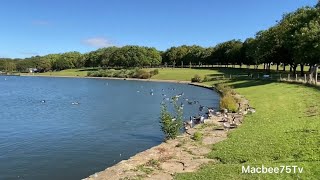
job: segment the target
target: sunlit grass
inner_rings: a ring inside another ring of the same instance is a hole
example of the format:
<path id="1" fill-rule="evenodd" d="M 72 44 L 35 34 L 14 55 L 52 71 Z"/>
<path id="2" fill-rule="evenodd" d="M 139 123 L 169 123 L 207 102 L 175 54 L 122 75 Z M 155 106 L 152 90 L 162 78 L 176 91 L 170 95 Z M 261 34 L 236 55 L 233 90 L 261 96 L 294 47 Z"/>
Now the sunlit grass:
<path id="1" fill-rule="evenodd" d="M 238 129 L 230 133 L 228 139 L 213 146 L 213 150 L 208 157 L 219 159 L 221 163 L 214 165 L 208 165 L 196 173 L 178 174 L 176 179 L 278 179 L 295 179 L 299 178 L 308 179 L 315 179 L 320 176 L 320 170 L 318 167 L 320 163 L 320 94 L 318 89 L 297 85 L 278 83 L 271 83 L 255 81 L 240 81 L 229 83 L 235 87 L 236 91 L 243 95 L 250 100 L 250 104 L 258 110 L 255 114 L 247 116 L 243 125 Z M 262 164 L 266 166 L 297 165 L 304 168 L 304 173 L 300 174 L 278 174 L 250 175 L 241 173 L 241 165 L 261 166 Z"/>

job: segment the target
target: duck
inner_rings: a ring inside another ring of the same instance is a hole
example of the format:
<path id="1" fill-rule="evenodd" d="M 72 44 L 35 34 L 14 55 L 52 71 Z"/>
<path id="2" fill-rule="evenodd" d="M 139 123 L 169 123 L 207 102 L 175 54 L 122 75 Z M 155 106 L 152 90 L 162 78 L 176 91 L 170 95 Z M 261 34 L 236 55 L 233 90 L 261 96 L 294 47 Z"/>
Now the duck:
<path id="1" fill-rule="evenodd" d="M 72 102 L 72 105 L 79 105 L 81 103 L 77 102 Z"/>
<path id="2" fill-rule="evenodd" d="M 41 103 L 45 103 L 47 101 L 45 100 L 41 100 Z"/>

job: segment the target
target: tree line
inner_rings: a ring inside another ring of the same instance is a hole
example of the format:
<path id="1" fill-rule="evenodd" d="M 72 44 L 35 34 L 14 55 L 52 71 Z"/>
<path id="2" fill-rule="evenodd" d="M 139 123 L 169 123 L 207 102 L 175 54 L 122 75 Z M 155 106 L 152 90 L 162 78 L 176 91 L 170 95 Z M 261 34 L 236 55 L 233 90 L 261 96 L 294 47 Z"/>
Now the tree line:
<path id="1" fill-rule="evenodd" d="M 282 65 L 283 71 L 289 64 L 291 72 L 296 73 L 298 67 L 300 66 L 302 76 L 306 65 L 310 66 L 309 72 L 319 65 L 320 57 L 320 2 L 315 7 L 302 7 L 293 12 L 284 15 L 282 19 L 273 26 L 268 29 L 260 31 L 254 36 L 243 41 L 235 39 L 218 44 L 212 47 L 203 47 L 195 45 L 191 46 L 184 45 L 177 47 L 172 47 L 164 51 L 159 51 L 154 48 L 138 46 L 111 47 L 103 48 L 88 53 L 82 54 L 78 52 L 70 52 L 59 54 L 51 54 L 43 56 L 35 56 L 23 59 L 0 59 L 0 70 L 9 71 L 24 71 L 29 68 L 36 68 L 41 71 L 60 70 L 73 68 L 92 67 L 124 67 L 122 68 L 168 65 L 172 66 L 205 65 L 211 65 L 215 64 L 227 66 L 241 65 L 247 65 L 247 66 L 263 64 L 266 70 L 270 70 L 270 65 L 276 65 L 278 71 Z"/>

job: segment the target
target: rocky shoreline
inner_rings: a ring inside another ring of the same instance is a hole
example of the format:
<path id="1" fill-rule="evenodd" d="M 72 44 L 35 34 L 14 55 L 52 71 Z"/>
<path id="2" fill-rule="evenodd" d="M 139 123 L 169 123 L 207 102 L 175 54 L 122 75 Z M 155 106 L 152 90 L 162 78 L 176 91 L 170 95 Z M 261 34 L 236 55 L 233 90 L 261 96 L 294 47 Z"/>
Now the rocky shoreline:
<path id="1" fill-rule="evenodd" d="M 216 163 L 218 160 L 206 158 L 206 155 L 212 151 L 212 145 L 226 139 L 229 128 L 224 127 L 223 116 L 214 115 L 208 119 L 206 119 L 204 123 L 198 125 L 193 128 L 189 129 L 183 134 L 175 139 L 164 142 L 159 145 L 139 153 L 126 160 L 124 160 L 100 172 L 98 172 L 82 180 L 132 180 L 136 179 L 159 180 L 169 180 L 173 179 L 176 173 L 193 172 L 199 169 L 202 165 L 210 163 Z M 231 117 L 235 117 L 233 122 L 239 126 L 243 122 L 244 114 L 232 113 L 227 113 L 229 121 Z M 234 95 L 241 100 L 240 103 L 242 107 L 246 107 L 248 105 L 248 101 L 239 95 Z M 201 139 L 195 140 L 194 136 L 195 132 L 202 135 Z M 199 86 L 212 89 L 213 88 L 199 84 L 188 83 L 191 85 Z"/>
<path id="2" fill-rule="evenodd" d="M 217 116 L 215 115 L 205 120 L 205 124 L 200 124 L 188 130 L 183 134 L 179 136 L 175 139 L 164 142 L 156 146 L 141 152 L 131 157 L 127 160 L 123 160 L 116 164 L 100 172 L 98 172 L 82 180 L 133 180 L 137 179 L 158 180 L 169 180 L 173 179 L 176 173 L 193 172 L 199 169 L 203 164 L 214 163 L 219 160 L 210 159 L 205 156 L 212 151 L 212 145 L 226 139 L 228 132 L 223 124 L 223 120 L 224 116 Z M 167 80 L 147 79 L 123 78 L 95 77 L 60 76 L 47 76 L 25 75 L 21 76 L 50 77 L 77 78 L 100 79 L 129 80 L 138 81 L 163 82 L 176 83 L 182 83 L 209 89 L 214 90 L 221 94 L 222 93 L 213 88 L 199 83 L 190 83 L 190 81 Z M 231 120 L 231 117 L 235 117 L 235 124 L 241 125 L 244 117 L 243 114 L 232 113 L 228 113 L 228 119 Z M 240 108 L 247 107 L 249 103 L 245 98 L 237 94 L 236 93 L 235 97 L 240 100 Z M 194 133 L 202 134 L 202 138 L 199 140 L 194 140 Z"/>

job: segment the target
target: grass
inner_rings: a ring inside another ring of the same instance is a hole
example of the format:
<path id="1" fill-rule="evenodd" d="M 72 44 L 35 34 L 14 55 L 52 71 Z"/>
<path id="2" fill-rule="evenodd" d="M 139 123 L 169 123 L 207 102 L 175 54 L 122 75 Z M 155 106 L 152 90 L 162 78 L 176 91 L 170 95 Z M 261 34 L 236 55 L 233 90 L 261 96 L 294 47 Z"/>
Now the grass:
<path id="1" fill-rule="evenodd" d="M 205 75 L 215 75 L 219 74 L 223 75 L 223 73 L 220 73 L 217 71 L 209 69 L 201 69 L 177 68 L 171 69 L 173 68 L 166 68 L 162 69 L 159 69 L 159 74 L 152 77 L 151 79 L 171 80 L 189 81 L 190 81 L 192 77 L 197 74 L 203 78 L 204 78 Z"/>
<path id="2" fill-rule="evenodd" d="M 70 69 L 59 71 L 48 72 L 42 73 L 34 73 L 34 75 L 47 76 L 70 76 L 79 77 L 83 77 L 87 76 L 87 74 L 88 72 L 98 70 L 94 68 L 95 69 L 89 68 L 83 68 L 81 69 Z M 19 73 L 22 75 L 31 75 L 31 73 Z"/>
<path id="3" fill-rule="evenodd" d="M 233 81 L 228 83 L 233 86 L 235 90 L 250 100 L 250 104 L 258 110 L 255 114 L 247 116 L 243 125 L 238 129 L 230 133 L 228 139 L 213 146 L 213 150 L 208 157 L 219 159 L 220 163 L 206 166 L 197 172 L 193 173 L 178 174 L 175 179 L 317 179 L 320 175 L 320 140 L 320 94 L 318 89 L 304 86 L 281 83 L 263 83 L 260 81 Z M 242 165 L 250 165 L 255 167 L 263 165 L 265 166 L 296 165 L 304 168 L 304 173 L 300 174 L 242 174 L 241 169 Z"/>
<path id="4" fill-rule="evenodd" d="M 319 179 L 320 173 L 320 94 L 318 89 L 301 85 L 282 83 L 278 83 L 273 81 L 253 80 L 242 80 L 240 78 L 229 80 L 222 80 L 231 85 L 239 93 L 249 99 L 251 106 L 255 107 L 257 111 L 255 114 L 246 116 L 243 125 L 234 131 L 230 132 L 228 139 L 212 146 L 212 152 L 207 156 L 217 159 L 221 162 L 205 166 L 195 173 L 176 174 L 175 178 L 180 180 L 191 179 L 189 180 L 204 179 L 311 179 Z M 159 69 L 159 74 L 152 77 L 152 79 L 171 80 L 190 81 L 193 76 L 197 74 L 203 78 L 206 76 L 211 77 L 235 75 L 245 75 L 249 73 L 258 74 L 265 74 L 262 70 L 251 70 L 236 68 L 218 68 L 202 69 L 176 68 L 174 69 L 169 68 L 165 69 Z M 249 165 L 256 167 L 263 165 L 273 167 L 283 165 L 296 165 L 304 168 L 303 174 L 241 174 L 242 165 Z M 58 72 L 52 72 L 51 75 L 74 76 L 85 76 L 90 69 L 74 69 Z M 212 81 L 203 83 L 210 86 L 219 81 Z M 278 73 L 274 71 L 271 72 L 274 78 Z M 280 71 L 279 73 L 289 73 Z"/>

